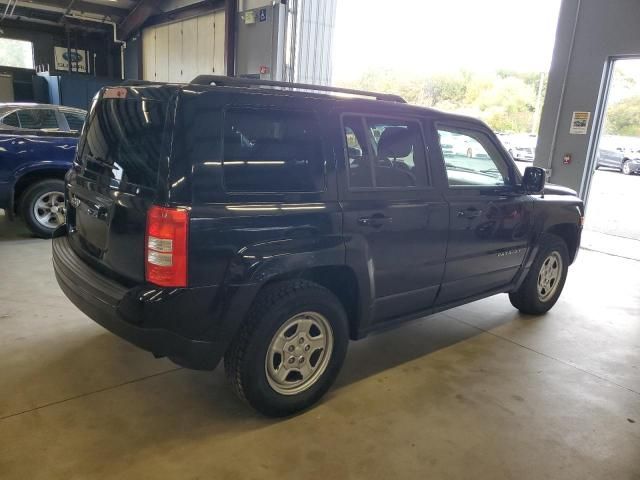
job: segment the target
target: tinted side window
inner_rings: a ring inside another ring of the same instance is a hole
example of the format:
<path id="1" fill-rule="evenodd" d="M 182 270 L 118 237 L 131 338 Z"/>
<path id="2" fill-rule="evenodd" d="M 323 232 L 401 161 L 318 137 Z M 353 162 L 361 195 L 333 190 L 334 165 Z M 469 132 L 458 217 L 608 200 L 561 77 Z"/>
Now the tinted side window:
<path id="1" fill-rule="evenodd" d="M 5 116 L 2 123 L 5 125 L 19 128 L 20 126 L 19 120 L 16 112 L 14 112 L 10 114 L 6 116 Z"/>
<path id="2" fill-rule="evenodd" d="M 325 167 L 318 122 L 312 113 L 261 109 L 234 109 L 226 112 L 223 154 L 223 172 L 226 191 L 245 192 L 317 192 L 325 189 Z"/>
<path id="3" fill-rule="evenodd" d="M 347 149 L 347 157 L 349 169 L 349 184 L 351 188 L 371 187 L 384 188 L 406 188 L 424 186 L 426 182 L 426 154 L 420 126 L 417 122 L 408 120 L 397 120 L 381 118 L 365 118 L 354 116 L 344 116 L 343 126 Z"/>
<path id="4" fill-rule="evenodd" d="M 75 131 L 80 131 L 84 123 L 85 117 L 82 115 L 77 114 L 68 112 L 63 112 L 63 113 L 68 124 L 70 130 Z"/>
<path id="5" fill-rule="evenodd" d="M 24 129 L 47 129 L 54 130 L 59 128 L 58 122 L 54 110 L 48 109 L 27 109 L 18 111 L 18 115 L 21 127 Z"/>
<path id="6" fill-rule="evenodd" d="M 368 119 L 367 124 L 369 136 L 372 141 L 375 157 L 375 179 L 377 187 L 414 187 L 423 183 L 416 167 L 418 162 L 424 164 L 424 147 L 419 126 L 416 122 Z"/>
<path id="7" fill-rule="evenodd" d="M 508 167 L 492 143 L 483 133 L 470 130 L 440 127 L 438 131 L 441 148 L 447 173 L 449 186 L 498 186 L 507 184 L 509 180 L 509 174 Z"/>
<path id="8" fill-rule="evenodd" d="M 345 116 L 343 120 L 343 126 L 346 143 L 346 150 L 348 165 L 349 185 L 354 188 L 373 187 L 373 182 L 372 163 L 370 158 L 366 140 L 364 125 L 362 117 L 354 116 Z"/>

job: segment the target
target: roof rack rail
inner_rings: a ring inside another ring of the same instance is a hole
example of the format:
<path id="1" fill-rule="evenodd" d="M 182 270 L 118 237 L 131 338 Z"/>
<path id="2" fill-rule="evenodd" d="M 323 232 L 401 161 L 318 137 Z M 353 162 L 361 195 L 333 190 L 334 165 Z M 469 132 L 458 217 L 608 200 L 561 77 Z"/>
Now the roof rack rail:
<path id="1" fill-rule="evenodd" d="M 128 79 L 120 82 L 116 84 L 113 85 L 116 86 L 131 86 L 146 85 L 150 85 L 155 83 L 157 83 L 152 81 L 146 80 L 138 80 Z"/>
<path id="2" fill-rule="evenodd" d="M 190 83 L 200 85 L 235 86 L 245 87 L 262 86 L 276 87 L 301 90 L 340 93 L 359 96 L 372 97 L 378 100 L 402 103 L 407 103 L 400 95 L 370 92 L 361 90 L 328 86 L 288 82 L 279 81 L 232 77 L 216 75 L 199 75 L 193 79 Z"/>

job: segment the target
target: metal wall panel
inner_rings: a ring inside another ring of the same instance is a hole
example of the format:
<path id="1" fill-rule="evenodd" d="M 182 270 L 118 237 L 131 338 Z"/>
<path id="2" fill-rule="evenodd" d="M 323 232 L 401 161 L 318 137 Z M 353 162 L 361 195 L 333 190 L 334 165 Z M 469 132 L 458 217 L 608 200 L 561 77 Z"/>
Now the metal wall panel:
<path id="1" fill-rule="evenodd" d="M 330 85 L 332 81 L 332 63 L 333 41 L 335 26 L 335 19 L 337 7 L 337 0 L 325 0 L 321 2 L 310 0 L 298 0 L 298 5 L 296 14 L 297 32 L 294 73 L 295 81 L 299 82 L 326 85 Z"/>

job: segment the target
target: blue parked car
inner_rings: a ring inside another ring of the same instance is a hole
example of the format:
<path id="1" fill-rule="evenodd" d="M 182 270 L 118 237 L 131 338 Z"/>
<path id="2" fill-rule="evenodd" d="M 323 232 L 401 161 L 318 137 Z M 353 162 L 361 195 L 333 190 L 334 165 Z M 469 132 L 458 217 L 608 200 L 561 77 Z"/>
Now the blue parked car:
<path id="1" fill-rule="evenodd" d="M 64 222 L 64 175 L 71 166 L 76 150 L 78 137 L 86 116 L 86 111 L 79 109 L 55 105 L 18 103 L 0 103 L 0 206 L 12 220 L 16 214 L 22 216 L 30 230 L 36 235 L 45 238 L 51 237 L 54 230 Z"/>

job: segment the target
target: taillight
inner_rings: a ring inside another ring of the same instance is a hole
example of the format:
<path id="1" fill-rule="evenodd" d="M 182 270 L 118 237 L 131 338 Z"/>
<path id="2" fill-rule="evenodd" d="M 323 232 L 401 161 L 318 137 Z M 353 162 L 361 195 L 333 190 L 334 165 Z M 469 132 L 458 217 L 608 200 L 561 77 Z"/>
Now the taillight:
<path id="1" fill-rule="evenodd" d="M 188 255 L 187 246 L 188 236 L 189 214 L 186 209 L 163 207 L 154 205 L 147 211 L 147 221 L 145 253 L 146 263 L 145 261 L 146 280 L 157 285 L 172 287 L 187 287 L 187 261 Z"/>

